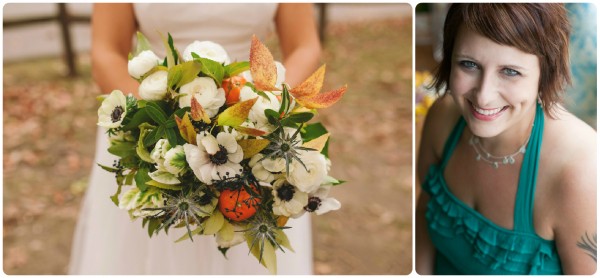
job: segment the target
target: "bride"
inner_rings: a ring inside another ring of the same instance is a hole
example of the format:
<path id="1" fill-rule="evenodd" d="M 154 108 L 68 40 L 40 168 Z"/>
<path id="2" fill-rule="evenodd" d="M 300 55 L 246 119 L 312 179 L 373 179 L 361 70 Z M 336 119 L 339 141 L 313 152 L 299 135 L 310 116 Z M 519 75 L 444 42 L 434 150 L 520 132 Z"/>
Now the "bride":
<path id="1" fill-rule="evenodd" d="M 176 47 L 180 50 L 195 40 L 210 40 L 222 45 L 227 51 L 232 61 L 248 60 L 251 38 L 254 33 L 263 40 L 274 27 L 279 39 L 286 74 L 285 81 L 293 87 L 310 75 L 317 66 L 320 56 L 320 47 L 311 4 L 138 4 L 95 4 L 92 19 L 92 67 L 93 77 L 104 94 L 116 89 L 139 96 L 137 91 L 138 83 L 129 76 L 127 69 L 127 55 L 131 51 L 135 32 L 139 30 L 147 37 L 159 57 L 165 57 L 164 48 L 159 34 L 171 33 Z M 198 237 L 193 241 L 174 243 L 183 233 L 174 228 L 168 235 L 161 233 L 150 238 L 140 221 L 132 222 L 127 213 L 115 206 L 109 198 L 116 190 L 114 175 L 94 166 L 75 233 L 71 255 L 69 274 L 267 274 L 267 270 L 248 252 L 248 248 L 243 244 L 229 249 L 226 259 L 218 250 L 214 239 L 209 237 Z M 286 232 L 296 252 L 278 253 L 278 274 L 312 274 L 312 243 L 309 215 L 290 220 L 287 225 L 293 227 Z M 115 158 L 107 152 L 108 140 L 103 129 L 99 129 L 96 140 L 96 163 L 110 166 Z"/>

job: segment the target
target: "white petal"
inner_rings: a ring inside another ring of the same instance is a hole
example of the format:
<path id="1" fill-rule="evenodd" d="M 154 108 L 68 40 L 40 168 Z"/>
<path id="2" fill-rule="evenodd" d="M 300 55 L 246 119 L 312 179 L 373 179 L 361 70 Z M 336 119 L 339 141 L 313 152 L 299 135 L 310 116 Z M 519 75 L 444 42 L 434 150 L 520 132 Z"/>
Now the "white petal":
<path id="1" fill-rule="evenodd" d="M 243 151 L 240 146 L 240 148 L 234 153 L 232 153 L 228 154 L 228 160 L 234 163 L 240 163 L 243 159 Z"/>
<path id="2" fill-rule="evenodd" d="M 217 153 L 220 150 L 219 145 L 216 139 L 211 135 L 207 135 L 206 137 L 202 138 L 201 142 L 205 149 L 208 154 L 213 155 Z"/>
<path id="3" fill-rule="evenodd" d="M 201 167 L 209 162 L 206 153 L 203 153 L 197 146 L 190 144 L 184 144 L 183 146 L 187 162 L 190 167 L 198 179 L 202 180 L 202 175 L 200 171 Z"/>
<path id="4" fill-rule="evenodd" d="M 237 141 L 236 141 L 234 136 L 230 134 L 225 132 L 222 132 L 218 134 L 216 139 L 219 145 L 225 147 L 228 153 L 233 153 L 237 151 L 238 147 Z"/>
<path id="5" fill-rule="evenodd" d="M 341 203 L 337 200 L 333 198 L 326 198 L 325 200 L 321 199 L 321 204 L 319 208 L 315 211 L 317 215 L 321 215 L 328 212 L 333 210 L 337 210 L 341 207 Z"/>

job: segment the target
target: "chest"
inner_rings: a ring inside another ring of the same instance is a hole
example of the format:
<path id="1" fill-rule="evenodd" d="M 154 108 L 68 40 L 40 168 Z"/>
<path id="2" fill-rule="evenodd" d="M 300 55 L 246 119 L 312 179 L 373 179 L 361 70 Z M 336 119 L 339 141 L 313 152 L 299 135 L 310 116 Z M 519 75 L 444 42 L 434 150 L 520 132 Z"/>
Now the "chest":
<path id="1" fill-rule="evenodd" d="M 509 230 L 514 230 L 515 208 L 516 201 L 523 202 L 529 200 L 531 195 L 526 195 L 519 191 L 519 181 L 521 174 L 530 175 L 529 173 L 521 173 L 523 160 L 523 155 L 516 156 L 514 165 L 502 165 L 497 168 L 483 161 L 476 159 L 477 153 L 468 143 L 463 142 L 457 145 L 444 171 L 444 178 L 450 192 L 467 206 L 473 209 L 495 224 Z M 543 167 L 539 167 L 537 180 L 532 202 L 534 207 L 533 218 L 536 233 L 543 238 L 549 239 L 553 238 L 551 217 L 547 214 L 549 201 L 547 201 L 545 189 L 549 180 L 545 178 Z M 523 214 L 529 212 L 518 209 L 517 214 Z"/>

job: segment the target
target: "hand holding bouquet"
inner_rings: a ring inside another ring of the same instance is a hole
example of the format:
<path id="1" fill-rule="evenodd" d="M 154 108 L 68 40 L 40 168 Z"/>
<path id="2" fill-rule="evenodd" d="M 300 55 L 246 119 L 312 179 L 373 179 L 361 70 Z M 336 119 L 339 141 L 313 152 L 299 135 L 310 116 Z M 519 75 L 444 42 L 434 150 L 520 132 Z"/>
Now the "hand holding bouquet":
<path id="1" fill-rule="evenodd" d="M 118 157 L 113 165 L 100 167 L 115 174 L 118 186 L 117 191 L 111 198 L 119 208 L 127 210 L 132 219 L 142 218 L 142 225 L 148 229 L 149 236 L 174 228 L 182 228 L 186 231 L 179 240 L 190 240 L 199 235 L 214 235 L 222 253 L 234 245 L 246 242 L 252 254 L 272 273 L 276 272 L 276 250 L 293 250 L 284 232 L 287 219 L 312 212 L 318 215 L 340 208 L 340 202 L 328 196 L 331 187 L 342 183 L 328 175 L 330 164 L 327 153 L 328 132 L 320 123 L 309 123 L 318 108 L 325 108 L 337 102 L 345 92 L 346 87 L 320 94 L 325 71 L 324 65 L 296 88 L 291 89 L 284 81 L 285 68 L 274 60 L 268 49 L 253 36 L 249 61 L 231 63 L 227 54 L 221 46 L 212 42 L 194 42 L 187 47 L 182 55 L 174 48 L 170 34 L 164 42 L 168 56 L 162 60 L 153 53 L 145 37 L 138 32 L 138 44 L 129 61 L 128 69 L 131 76 L 140 82 L 139 90 L 140 100 L 116 90 L 105 97 L 98 111 L 99 125 L 107 128 L 110 144 L 108 151 Z"/>

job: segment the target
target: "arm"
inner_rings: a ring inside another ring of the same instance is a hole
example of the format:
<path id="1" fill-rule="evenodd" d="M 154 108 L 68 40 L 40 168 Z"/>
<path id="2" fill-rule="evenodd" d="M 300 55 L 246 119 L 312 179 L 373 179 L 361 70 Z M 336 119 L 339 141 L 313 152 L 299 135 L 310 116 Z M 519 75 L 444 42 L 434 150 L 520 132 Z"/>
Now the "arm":
<path id="1" fill-rule="evenodd" d="M 555 239 L 564 274 L 592 274 L 596 272 L 597 238 L 597 228 L 596 203 L 597 189 L 596 180 L 597 176 L 596 151 L 596 143 L 594 139 L 579 145 L 585 146 L 580 151 L 574 152 L 573 157 L 565 170 L 561 174 L 559 179 L 561 183 L 557 185 L 556 196 L 557 211 L 555 229 Z M 578 138 L 590 138 L 590 136 L 580 136 L 572 135 Z M 593 138 L 597 137 L 594 132 Z"/>
<path id="2" fill-rule="evenodd" d="M 421 185 L 424 181 L 431 165 L 439 164 L 445 142 L 452 130 L 460 114 L 457 110 L 451 96 L 447 95 L 438 98 L 430 108 L 427 114 L 421 135 L 421 139 L 417 161 L 417 184 Z M 421 190 L 417 203 L 415 219 L 416 224 L 415 229 L 416 246 L 415 253 L 415 268 L 418 274 L 423 275 L 428 275 L 433 274 L 435 257 L 435 249 L 429 237 L 425 215 L 430 197 L 427 192 Z"/>
<path id="3" fill-rule="evenodd" d="M 316 27 L 312 4 L 290 3 L 279 4 L 275 19 L 276 28 L 284 60 L 283 63 L 286 69 L 286 83 L 293 87 L 299 84 L 303 81 L 315 71 L 321 56 L 321 48 L 317 32 Z"/>
<path id="4" fill-rule="evenodd" d="M 130 4 L 116 4 L 95 4 L 93 9 L 92 20 L 92 47 L 91 51 L 92 67 L 92 74 L 95 81 L 99 86 L 102 93 L 108 93 L 115 89 L 119 89 L 126 94 L 131 93 L 138 97 L 137 91 L 138 85 L 137 81 L 130 77 L 127 68 L 128 59 L 127 58 L 132 46 L 132 37 L 136 30 L 135 18 L 132 5 Z"/>

